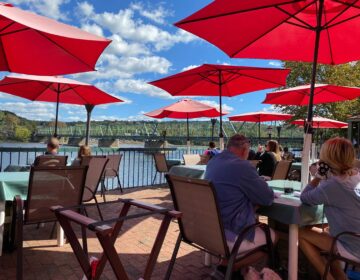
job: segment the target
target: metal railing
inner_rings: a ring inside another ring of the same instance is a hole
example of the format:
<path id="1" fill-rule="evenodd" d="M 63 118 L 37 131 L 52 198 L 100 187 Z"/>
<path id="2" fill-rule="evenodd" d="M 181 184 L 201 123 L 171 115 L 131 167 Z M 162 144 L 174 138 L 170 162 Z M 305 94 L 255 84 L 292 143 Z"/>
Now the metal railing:
<path id="1" fill-rule="evenodd" d="M 151 184 L 156 172 L 155 165 L 153 157 L 153 153 L 158 152 L 165 152 L 167 159 L 177 159 L 182 160 L 182 155 L 188 151 L 184 148 L 92 148 L 92 155 L 100 155 L 123 154 L 119 169 L 120 181 L 123 188 L 130 188 L 134 187 L 147 186 Z M 22 148 L 18 147 L 14 148 L 4 147 L 0 147 L 0 171 L 11 170 L 13 166 L 23 166 L 24 169 L 32 164 L 37 156 L 44 154 L 46 150 L 45 148 Z M 59 152 L 60 155 L 68 155 L 68 165 L 77 157 L 78 148 L 74 147 L 62 147 Z M 108 188 L 111 189 L 118 187 L 115 180 L 110 179 L 107 183 Z M 205 149 L 203 148 L 192 148 L 190 153 L 197 154 L 202 154 Z M 158 175 L 156 178 L 155 184 L 161 184 L 165 183 L 164 175 L 160 176 Z"/>

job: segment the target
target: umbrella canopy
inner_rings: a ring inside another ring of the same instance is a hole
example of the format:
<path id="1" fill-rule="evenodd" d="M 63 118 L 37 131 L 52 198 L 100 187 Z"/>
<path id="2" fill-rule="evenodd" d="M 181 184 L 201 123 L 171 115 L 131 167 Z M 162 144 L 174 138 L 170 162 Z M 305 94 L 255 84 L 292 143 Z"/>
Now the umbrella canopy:
<path id="1" fill-rule="evenodd" d="M 111 41 L 107 39 L 94 35 L 82 30 L 56 21 L 52 19 L 37 15 L 14 7 L 10 4 L 0 3 L 0 34 L 1 38 L 0 51 L 0 70 L 27 74 L 46 75 L 59 75 L 89 71 L 93 71 L 98 58 Z"/>
<path id="2" fill-rule="evenodd" d="M 332 85 L 324 84 L 315 84 L 314 91 L 314 95 L 313 104 L 318 104 L 336 102 L 354 99 L 360 97 L 360 88 L 354 87 L 349 87 Z M 290 105 L 307 106 L 309 102 L 310 94 L 310 85 L 304 85 L 273 92 L 267 94 L 265 99 L 263 103 L 267 104 Z"/>
<path id="3" fill-rule="evenodd" d="M 195 100 L 189 99 L 184 99 L 176 102 L 168 106 L 163 107 L 159 109 L 143 114 L 153 118 L 165 118 L 184 119 L 188 119 L 206 117 L 210 118 L 212 117 L 216 117 L 220 116 L 220 112 L 215 108 Z M 227 112 L 223 112 L 222 115 L 228 114 Z"/>
<path id="4" fill-rule="evenodd" d="M 220 112 L 215 108 L 195 100 L 189 99 L 184 99 L 176 102 L 168 106 L 166 106 L 148 113 L 143 114 L 153 118 L 166 118 L 183 119 L 187 119 L 187 138 L 188 150 L 190 145 L 189 130 L 189 119 L 195 118 L 208 117 L 208 118 L 220 116 Z M 226 112 L 222 112 L 222 116 L 228 113 Z"/>
<path id="5" fill-rule="evenodd" d="M 322 117 L 314 116 L 313 121 L 313 127 L 316 128 L 346 128 L 348 127 L 348 123 L 335 120 Z M 303 126 L 306 120 L 300 119 L 290 122 L 293 124 Z"/>
<path id="6" fill-rule="evenodd" d="M 204 64 L 198 67 L 149 83 L 168 92 L 172 95 L 199 96 L 219 96 L 220 106 L 220 143 L 221 149 L 223 136 L 222 131 L 222 96 L 226 96 L 230 97 L 249 92 L 271 88 L 279 87 L 286 84 L 286 78 L 290 70 L 286 69 L 262 68 L 241 66 Z"/>
<path id="7" fill-rule="evenodd" d="M 274 121 L 279 121 L 288 120 L 294 117 L 290 114 L 286 114 L 275 112 L 265 112 L 259 111 L 261 112 L 252 112 L 233 116 L 229 117 L 230 122 L 231 121 L 239 121 L 250 122 L 254 122 L 258 123 L 258 137 L 260 140 L 260 124 L 261 122 Z"/>
<path id="8" fill-rule="evenodd" d="M 34 101 L 56 102 L 55 136 L 57 136 L 58 108 L 60 102 L 64 103 L 80 105 L 85 105 L 88 113 L 87 129 L 86 142 L 88 142 L 89 134 L 90 117 L 92 109 L 96 105 L 118 102 L 123 102 L 123 101 L 103 91 L 92 85 L 66 78 L 59 77 L 45 76 L 21 75 L 17 76 L 14 75 L 6 77 L 0 81 L 0 91 Z"/>
<path id="9" fill-rule="evenodd" d="M 340 1 L 336 0 L 272 0 L 250 1 L 217 0 L 175 25 L 209 41 L 224 51 L 231 57 L 294 60 L 312 62 L 311 88 L 308 107 L 307 122 L 305 127 L 304 144 L 302 163 L 302 181 L 304 186 L 308 180 L 308 170 L 311 140 L 311 123 L 313 116 L 313 103 L 317 66 L 317 62 L 328 64 L 339 64 L 360 59 L 360 50 L 357 45 L 360 34 L 359 0 Z M 295 277 L 296 270 L 291 267 L 290 278 Z"/>

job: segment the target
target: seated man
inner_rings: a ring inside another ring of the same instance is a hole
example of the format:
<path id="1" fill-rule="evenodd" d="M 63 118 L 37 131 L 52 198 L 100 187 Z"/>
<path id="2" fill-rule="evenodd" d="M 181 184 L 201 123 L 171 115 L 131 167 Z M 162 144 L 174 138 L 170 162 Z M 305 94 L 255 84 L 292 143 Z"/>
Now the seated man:
<path id="1" fill-rule="evenodd" d="M 255 211 L 256 205 L 271 205 L 274 198 L 274 194 L 265 181 L 258 175 L 256 170 L 247 159 L 250 147 L 248 139 L 242 135 L 236 134 L 230 138 L 227 144 L 227 149 L 215 157 L 208 163 L 205 176 L 206 179 L 212 181 L 216 190 L 221 215 L 225 230 L 227 240 L 231 247 L 235 241 L 238 234 L 246 227 L 256 222 Z M 265 233 L 259 228 L 249 233 L 240 246 L 239 252 L 245 252 L 255 248 L 266 243 Z M 273 242 L 275 239 L 275 233 L 271 230 L 271 235 Z"/>
<path id="2" fill-rule="evenodd" d="M 59 146 L 59 142 L 58 138 L 54 137 L 51 137 L 47 144 L 47 152 L 46 150 L 45 155 L 57 155 L 58 153 Z"/>

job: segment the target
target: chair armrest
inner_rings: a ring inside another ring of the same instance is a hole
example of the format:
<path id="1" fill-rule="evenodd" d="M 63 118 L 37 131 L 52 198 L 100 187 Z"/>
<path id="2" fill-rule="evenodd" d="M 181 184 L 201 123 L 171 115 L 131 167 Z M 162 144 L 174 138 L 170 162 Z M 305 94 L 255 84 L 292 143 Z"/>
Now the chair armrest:
<path id="1" fill-rule="evenodd" d="M 181 212 L 173 210 L 169 210 L 166 208 L 155 205 L 140 201 L 134 200 L 127 200 L 119 199 L 118 201 L 126 203 L 130 203 L 129 204 L 142 209 L 150 211 L 168 211 L 168 214 L 174 218 L 180 218 L 182 214 Z"/>

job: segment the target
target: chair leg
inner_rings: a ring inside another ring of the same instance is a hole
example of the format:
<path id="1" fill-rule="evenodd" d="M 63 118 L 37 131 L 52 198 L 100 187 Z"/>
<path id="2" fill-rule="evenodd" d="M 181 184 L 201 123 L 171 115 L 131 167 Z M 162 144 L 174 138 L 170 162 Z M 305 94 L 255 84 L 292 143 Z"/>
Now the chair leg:
<path id="1" fill-rule="evenodd" d="M 106 193 L 105 182 L 105 178 L 101 179 L 101 195 L 103 198 L 104 202 L 106 202 L 105 191 Z"/>
<path id="2" fill-rule="evenodd" d="M 156 177 L 158 173 L 158 171 L 156 171 L 156 172 L 151 185 L 154 185 Z"/>
<path id="3" fill-rule="evenodd" d="M 120 189 L 121 193 L 123 193 L 123 191 L 119 176 L 118 172 L 116 176 L 117 177 L 118 185 Z"/>
<path id="4" fill-rule="evenodd" d="M 94 196 L 95 201 L 98 212 L 101 220 L 102 222 L 104 220 L 99 206 L 98 203 L 97 198 L 96 200 L 96 196 Z"/>
<path id="5" fill-rule="evenodd" d="M 54 236 L 55 231 L 56 227 L 56 222 L 54 222 L 50 235 L 50 239 L 52 239 Z"/>
<path id="6" fill-rule="evenodd" d="M 327 276 L 329 272 L 332 261 L 331 256 L 329 256 L 329 258 L 326 264 L 324 273 L 322 278 L 323 280 L 327 280 Z"/>
<path id="7" fill-rule="evenodd" d="M 175 263 L 177 254 L 181 243 L 182 239 L 181 233 L 180 232 L 176 243 L 175 246 L 171 259 L 169 264 L 168 269 L 166 273 L 165 280 L 169 280 L 171 276 L 172 271 Z"/>
<path id="8" fill-rule="evenodd" d="M 17 252 L 17 256 L 16 275 L 16 279 L 18 280 L 22 280 L 23 278 L 23 218 L 22 214 L 23 215 L 22 211 L 19 213 L 17 213 L 16 230 L 16 234 Z"/>

